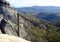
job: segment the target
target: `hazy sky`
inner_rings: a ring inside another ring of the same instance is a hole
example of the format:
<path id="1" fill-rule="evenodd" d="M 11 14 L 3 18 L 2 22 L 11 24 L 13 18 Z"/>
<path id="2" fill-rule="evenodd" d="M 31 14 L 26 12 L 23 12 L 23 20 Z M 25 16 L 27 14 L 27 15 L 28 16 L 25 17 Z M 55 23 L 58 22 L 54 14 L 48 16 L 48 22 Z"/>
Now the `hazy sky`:
<path id="1" fill-rule="evenodd" d="M 17 7 L 23 7 L 36 6 L 60 6 L 60 0 L 6 0 L 9 1 L 12 6 Z"/>

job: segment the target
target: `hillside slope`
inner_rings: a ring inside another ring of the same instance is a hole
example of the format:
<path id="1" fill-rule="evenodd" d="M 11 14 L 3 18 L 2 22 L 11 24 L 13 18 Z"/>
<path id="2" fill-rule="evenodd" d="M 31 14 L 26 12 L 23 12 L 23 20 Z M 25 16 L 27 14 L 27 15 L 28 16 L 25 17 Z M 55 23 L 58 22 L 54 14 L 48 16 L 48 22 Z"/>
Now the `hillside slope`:
<path id="1" fill-rule="evenodd" d="M 11 8 L 9 3 L 4 0 L 0 0 L 0 34 L 6 34 L 11 35 L 18 36 L 18 32 L 17 21 L 17 14 L 19 14 L 19 33 L 19 37 L 23 38 L 32 42 L 60 42 L 60 28 L 55 26 L 56 25 L 54 25 L 50 23 L 45 22 L 45 21 L 35 17 L 36 16 L 30 15 L 28 15 L 20 14 L 13 8 Z"/>
<path id="2" fill-rule="evenodd" d="M 25 21 L 25 25 L 23 26 L 27 29 L 25 29 L 29 36 L 32 42 L 60 42 L 60 28 L 59 28 L 54 25 L 50 23 L 48 23 L 35 17 L 36 16 L 28 15 L 22 15 L 24 14 L 20 15 Z"/>

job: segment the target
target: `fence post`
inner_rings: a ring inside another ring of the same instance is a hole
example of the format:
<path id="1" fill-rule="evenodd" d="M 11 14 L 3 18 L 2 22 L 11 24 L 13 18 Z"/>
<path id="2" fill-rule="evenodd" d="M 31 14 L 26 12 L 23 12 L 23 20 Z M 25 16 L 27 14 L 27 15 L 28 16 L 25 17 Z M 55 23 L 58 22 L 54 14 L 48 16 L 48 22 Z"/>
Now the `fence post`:
<path id="1" fill-rule="evenodd" d="M 17 13 L 17 19 L 18 31 L 18 37 L 19 35 L 19 13 Z"/>

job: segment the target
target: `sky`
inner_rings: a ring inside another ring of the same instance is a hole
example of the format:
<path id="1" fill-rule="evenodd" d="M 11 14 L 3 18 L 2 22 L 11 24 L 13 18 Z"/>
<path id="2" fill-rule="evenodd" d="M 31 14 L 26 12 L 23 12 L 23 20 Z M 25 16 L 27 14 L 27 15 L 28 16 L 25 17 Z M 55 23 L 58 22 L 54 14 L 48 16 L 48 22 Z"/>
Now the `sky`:
<path id="1" fill-rule="evenodd" d="M 37 6 L 59 6 L 60 8 L 60 0 L 8 0 L 6 1 L 10 2 L 11 6 L 18 7 L 24 7 Z"/>

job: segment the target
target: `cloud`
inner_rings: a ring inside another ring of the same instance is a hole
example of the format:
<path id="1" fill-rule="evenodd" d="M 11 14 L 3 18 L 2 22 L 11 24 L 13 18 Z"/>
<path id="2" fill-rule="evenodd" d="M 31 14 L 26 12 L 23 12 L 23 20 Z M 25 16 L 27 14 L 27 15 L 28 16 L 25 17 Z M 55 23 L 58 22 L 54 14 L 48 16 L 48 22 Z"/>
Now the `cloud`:
<path id="1" fill-rule="evenodd" d="M 10 4 L 16 7 L 20 7 L 31 6 L 37 5 L 40 6 L 60 6 L 60 0 L 6 0 L 10 2 Z"/>

